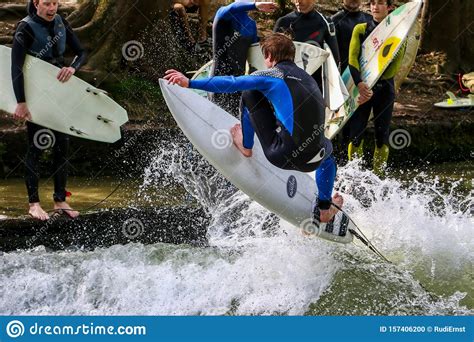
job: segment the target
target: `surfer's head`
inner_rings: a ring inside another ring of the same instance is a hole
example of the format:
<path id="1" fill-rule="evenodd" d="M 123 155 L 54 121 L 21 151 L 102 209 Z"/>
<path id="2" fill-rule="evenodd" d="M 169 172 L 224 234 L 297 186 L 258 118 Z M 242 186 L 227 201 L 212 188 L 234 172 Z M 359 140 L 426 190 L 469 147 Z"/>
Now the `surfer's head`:
<path id="1" fill-rule="evenodd" d="M 271 67 L 281 62 L 286 61 L 294 61 L 295 55 L 295 47 L 293 41 L 287 36 L 281 33 L 272 33 L 265 37 L 260 41 L 260 45 L 262 50 L 263 55 L 265 58 L 265 63 L 267 67 Z"/>
<path id="2" fill-rule="evenodd" d="M 33 0 L 33 3 L 36 8 L 36 14 L 40 17 L 48 21 L 53 21 L 57 12 L 59 4 L 59 0 Z"/>
<path id="3" fill-rule="evenodd" d="M 373 17 L 376 22 L 380 22 L 386 18 L 384 17 L 387 17 L 389 13 L 392 8 L 392 0 L 370 0 L 370 9 Z"/>
<path id="4" fill-rule="evenodd" d="M 311 12 L 314 9 L 315 5 L 315 0 L 292 0 L 292 1 L 296 7 L 297 11 L 304 14 L 307 13 Z"/>
<path id="5" fill-rule="evenodd" d="M 350 12 L 358 12 L 362 3 L 362 0 L 343 0 L 343 5 L 346 10 Z"/>

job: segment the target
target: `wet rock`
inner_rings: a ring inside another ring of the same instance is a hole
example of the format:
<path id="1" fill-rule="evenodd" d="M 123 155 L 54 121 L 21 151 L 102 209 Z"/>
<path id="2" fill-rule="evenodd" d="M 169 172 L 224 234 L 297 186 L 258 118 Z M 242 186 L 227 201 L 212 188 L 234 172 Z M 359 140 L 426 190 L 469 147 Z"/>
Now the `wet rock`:
<path id="1" fill-rule="evenodd" d="M 202 209 L 183 206 L 176 207 L 111 209 L 83 214 L 75 220 L 70 219 L 64 214 L 56 214 L 44 223 L 27 217 L 0 220 L 0 250 L 6 252 L 21 249 L 28 249 L 42 245 L 53 250 L 60 250 L 68 248 L 79 248 L 90 249 L 134 242 L 149 244 L 159 242 L 177 244 L 191 244 L 197 246 L 207 246 L 206 231 L 209 222 L 209 218 Z"/>

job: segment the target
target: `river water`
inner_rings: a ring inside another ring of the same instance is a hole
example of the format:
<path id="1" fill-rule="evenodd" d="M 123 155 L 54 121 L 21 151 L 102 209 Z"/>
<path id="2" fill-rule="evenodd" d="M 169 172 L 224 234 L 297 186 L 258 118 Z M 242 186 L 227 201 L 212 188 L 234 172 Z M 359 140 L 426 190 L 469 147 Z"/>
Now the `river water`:
<path id="1" fill-rule="evenodd" d="M 472 166 L 460 164 L 456 172 L 447 167 L 430 172 L 422 171 L 398 172 L 397 177 L 380 180 L 354 163 L 339 168 L 339 175 L 336 186 L 344 195 L 346 209 L 372 242 L 393 264 L 383 262 L 359 243 L 342 245 L 304 236 L 298 229 L 276 218 L 263 208 L 226 182 L 185 144 L 173 146 L 158 151 L 139 185 L 138 194 L 139 199 L 153 206 L 156 193 L 166 194 L 163 189 L 185 188 L 186 194 L 177 195 L 182 200 L 201 205 L 212 217 L 208 231 L 209 247 L 200 248 L 183 245 L 156 244 L 152 245 L 133 244 L 121 245 L 89 251 L 72 251 L 50 252 L 41 247 L 31 250 L 0 254 L 0 315 L 22 314 L 189 315 L 303 315 L 474 315 L 473 263 L 474 239 L 472 212 Z"/>

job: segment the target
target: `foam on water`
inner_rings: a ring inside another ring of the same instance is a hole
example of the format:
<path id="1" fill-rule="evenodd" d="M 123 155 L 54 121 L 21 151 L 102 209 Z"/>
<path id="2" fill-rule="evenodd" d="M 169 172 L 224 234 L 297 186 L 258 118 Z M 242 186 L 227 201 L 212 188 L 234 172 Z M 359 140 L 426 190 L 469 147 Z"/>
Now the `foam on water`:
<path id="1" fill-rule="evenodd" d="M 232 186 L 186 145 L 175 145 L 159 151 L 146 171 L 141 197 L 170 183 L 180 183 L 191 196 L 190 203 L 200 204 L 212 217 L 208 232 L 209 248 L 160 244 L 150 245 L 132 244 L 88 251 L 69 251 L 52 253 L 40 248 L 34 250 L 3 254 L 0 260 L 0 314 L 143 314 L 176 315 L 202 314 L 207 315 L 238 314 L 423 314 L 473 314 L 472 264 L 473 238 L 471 207 L 472 197 L 461 196 L 456 183 L 441 191 L 441 184 L 422 175 L 406 184 L 394 179 L 381 180 L 353 163 L 340 168 L 337 186 L 344 194 L 346 210 L 371 240 L 395 265 L 384 263 L 359 244 L 341 245 L 303 236 L 299 230 L 278 219 Z"/>

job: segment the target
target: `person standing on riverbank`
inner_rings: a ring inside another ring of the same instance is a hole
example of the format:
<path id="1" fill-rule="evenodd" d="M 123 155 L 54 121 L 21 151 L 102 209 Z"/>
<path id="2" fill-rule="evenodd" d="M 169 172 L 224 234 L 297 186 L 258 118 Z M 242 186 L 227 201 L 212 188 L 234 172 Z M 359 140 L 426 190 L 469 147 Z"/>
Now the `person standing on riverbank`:
<path id="1" fill-rule="evenodd" d="M 25 94 L 23 70 L 25 59 L 27 54 L 34 56 L 60 68 L 57 78 L 58 82 L 66 82 L 72 77 L 85 61 L 85 52 L 76 36 L 66 20 L 57 14 L 59 1 L 41 0 L 32 0 L 28 5 L 28 16 L 19 22 L 15 32 L 12 50 L 12 76 L 14 92 L 18 103 L 13 117 L 18 120 L 31 120 L 31 114 L 28 109 L 27 98 Z M 49 219 L 49 214 L 40 206 L 39 189 L 39 159 L 44 149 L 39 139 L 49 139 L 53 142 L 54 210 L 62 210 L 73 219 L 80 214 L 71 208 L 66 201 L 67 193 L 66 189 L 67 177 L 69 136 L 63 133 L 51 130 L 28 121 L 27 122 L 28 149 L 25 162 L 26 170 L 25 178 L 29 202 L 29 215 L 36 219 L 43 220 Z M 70 66 L 66 66 L 64 58 L 66 46 L 70 46 L 76 55 Z"/>
<path id="2" fill-rule="evenodd" d="M 370 115 L 373 109 L 375 136 L 376 144 L 373 157 L 373 172 L 379 176 L 383 175 L 387 163 L 389 152 L 389 141 L 390 125 L 393 111 L 395 96 L 394 77 L 398 71 L 402 62 L 404 56 L 405 44 L 401 49 L 386 70 L 372 89 L 369 89 L 367 84 L 363 82 L 361 75 L 360 59 L 361 47 L 366 38 L 370 35 L 380 22 L 384 20 L 392 9 L 392 0 L 370 0 L 370 7 L 372 15 L 372 19 L 367 23 L 360 24 L 356 25 L 353 31 L 349 51 L 349 66 L 352 77 L 359 90 L 360 95 L 359 100 L 360 105 L 346 124 L 349 131 L 349 136 L 348 157 L 350 161 L 355 157 L 361 158 L 363 154 L 363 141 L 362 137 L 367 125 Z"/>
<path id="3" fill-rule="evenodd" d="M 316 0 L 292 0 L 296 10 L 278 19 L 275 24 L 273 31 L 288 34 L 292 36 L 293 40 L 300 42 L 308 43 L 324 49 L 324 43 L 327 43 L 331 50 L 337 65 L 340 65 L 340 59 L 335 27 L 331 19 L 326 17 L 315 9 L 316 4 Z M 322 89 L 322 72 L 320 67 L 312 76 L 316 81 L 321 91 Z"/>
<path id="4" fill-rule="evenodd" d="M 353 30 L 356 25 L 369 22 L 373 18 L 367 13 L 361 11 L 361 6 L 362 0 L 343 0 L 343 9 L 331 17 L 335 26 L 337 39 L 341 62 L 341 74 L 345 71 L 348 66 L 349 48 Z M 345 149 L 349 143 L 350 136 L 349 125 L 345 125 L 342 130 L 342 142 Z"/>

